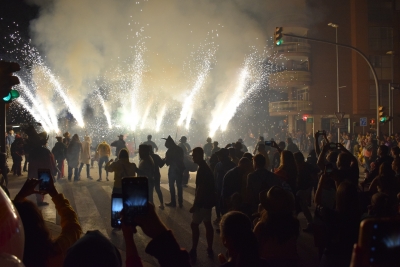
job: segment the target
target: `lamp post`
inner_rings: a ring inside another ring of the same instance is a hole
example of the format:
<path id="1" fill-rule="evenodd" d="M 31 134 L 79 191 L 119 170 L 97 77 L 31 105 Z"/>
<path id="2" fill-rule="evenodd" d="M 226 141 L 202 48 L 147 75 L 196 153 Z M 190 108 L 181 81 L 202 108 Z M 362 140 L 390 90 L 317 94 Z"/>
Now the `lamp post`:
<path id="1" fill-rule="evenodd" d="M 394 124 L 393 107 L 393 99 L 392 90 L 392 86 L 394 82 L 394 53 L 393 51 L 389 51 L 385 53 L 388 55 L 391 55 L 391 66 L 392 70 L 391 77 L 391 84 L 389 87 L 389 118 L 391 115 L 392 119 L 390 120 L 389 121 L 389 135 L 393 133 Z"/>
<path id="2" fill-rule="evenodd" d="M 340 100 L 339 83 L 339 68 L 338 63 L 339 65 L 338 54 L 338 47 L 336 44 L 336 65 L 337 91 L 337 112 L 340 112 Z M 338 25 L 333 23 L 328 23 L 328 26 L 335 28 L 336 38 L 335 40 L 337 44 L 338 42 Z M 340 129 L 338 126 L 338 143 L 340 140 L 339 141 L 340 134 Z"/>

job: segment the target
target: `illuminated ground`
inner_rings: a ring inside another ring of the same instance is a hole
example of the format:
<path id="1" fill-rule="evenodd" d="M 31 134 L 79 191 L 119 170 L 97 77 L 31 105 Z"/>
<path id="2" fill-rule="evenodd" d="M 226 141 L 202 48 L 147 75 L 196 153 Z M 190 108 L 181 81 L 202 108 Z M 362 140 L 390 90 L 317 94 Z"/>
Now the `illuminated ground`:
<path id="1" fill-rule="evenodd" d="M 77 213 L 80 222 L 84 232 L 88 230 L 98 229 L 110 239 L 120 250 L 123 257 L 125 256 L 123 239 L 121 231 L 113 231 L 110 225 L 110 199 L 112 188 L 112 182 L 99 182 L 95 181 L 98 177 L 97 165 L 91 171 L 94 180 L 87 180 L 85 176 L 78 182 L 68 182 L 65 178 L 56 185 L 59 192 L 62 192 L 69 200 L 72 206 Z M 163 210 L 157 209 L 157 213 L 163 221 L 174 233 L 180 245 L 188 250 L 191 248 L 191 231 L 190 227 L 191 215 L 188 211 L 194 198 L 194 181 L 195 173 L 191 173 L 191 179 L 188 187 L 184 189 L 184 209 L 174 208 L 175 209 L 166 208 Z M 313 242 L 313 236 L 309 234 L 300 233 L 298 244 L 298 251 L 303 260 L 305 266 L 318 266 L 318 255 Z M 219 266 L 217 257 L 212 261 L 207 257 L 206 250 L 205 230 L 201 226 L 201 233 L 200 242 L 198 248 L 198 262 L 192 266 L 201 266 L 208 267 Z M 149 238 L 139 231 L 135 236 L 135 240 L 141 257 L 148 266 L 158 266 L 157 261 L 144 252 L 145 247 L 149 241 Z M 57 214 L 49 196 L 45 196 L 45 201 L 49 202 L 50 206 L 41 207 L 45 220 L 56 225 L 60 223 L 60 218 Z M 12 198 L 16 195 L 26 178 L 26 172 L 20 177 L 15 177 L 9 174 L 9 188 Z M 169 202 L 170 197 L 167 182 L 167 168 L 162 168 L 161 173 L 162 177 L 161 186 L 165 202 Z M 214 250 L 216 254 L 226 252 L 216 232 L 214 239 Z M 299 217 L 302 227 L 305 227 L 306 221 L 304 216 L 300 213 Z M 155 205 L 158 206 L 159 204 L 156 194 L 154 194 Z M 51 232 L 57 232 L 58 227 L 53 225 Z M 35 196 L 31 196 L 30 199 L 35 202 Z M 86 173 L 84 168 L 81 174 Z M 111 179 L 114 176 L 110 174 Z M 213 220 L 215 215 L 213 211 Z"/>

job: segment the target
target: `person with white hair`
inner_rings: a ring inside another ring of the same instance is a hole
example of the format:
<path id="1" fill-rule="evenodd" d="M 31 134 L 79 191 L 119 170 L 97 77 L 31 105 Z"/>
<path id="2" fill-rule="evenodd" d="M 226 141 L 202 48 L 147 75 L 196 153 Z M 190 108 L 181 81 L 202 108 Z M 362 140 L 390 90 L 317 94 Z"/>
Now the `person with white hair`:
<path id="1" fill-rule="evenodd" d="M 84 165 L 86 165 L 87 176 L 87 180 L 88 179 L 92 180 L 93 179 L 90 175 L 90 167 L 91 153 L 90 148 L 92 141 L 91 143 L 91 139 L 89 136 L 85 136 L 84 139 L 84 141 L 82 143 L 82 148 L 80 158 L 79 177 L 80 175 Z"/>

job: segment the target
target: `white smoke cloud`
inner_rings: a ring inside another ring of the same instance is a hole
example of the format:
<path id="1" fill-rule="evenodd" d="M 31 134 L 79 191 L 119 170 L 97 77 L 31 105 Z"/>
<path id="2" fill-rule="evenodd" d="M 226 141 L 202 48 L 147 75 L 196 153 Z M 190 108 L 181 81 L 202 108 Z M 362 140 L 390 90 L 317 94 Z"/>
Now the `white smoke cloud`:
<path id="1" fill-rule="evenodd" d="M 279 25 L 274 25 L 288 17 L 275 17 L 274 11 L 278 10 L 286 14 L 284 8 L 300 13 L 300 8 L 305 8 L 305 0 L 283 1 L 237 0 L 225 1 L 205 0 L 201 1 L 189 0 L 135 0 L 28 0 L 41 7 L 39 17 L 31 23 L 32 41 L 46 57 L 46 63 L 60 79 L 68 94 L 81 108 L 86 99 L 94 92 L 93 84 L 97 84 L 104 89 L 104 99 L 110 106 L 120 110 L 130 110 L 130 107 L 121 107 L 121 103 L 131 98 L 130 94 L 136 90 L 140 90 L 135 99 L 139 116 L 143 116 L 149 101 L 155 101 L 149 117 L 156 119 L 156 109 L 168 103 L 183 102 L 184 98 L 189 95 L 199 72 L 203 52 L 211 46 L 216 47 L 215 58 L 208 77 L 193 102 L 193 117 L 208 124 L 211 120 L 212 109 L 219 106 L 215 99 L 222 99 L 221 95 L 229 95 L 228 89 L 233 87 L 246 56 L 255 49 L 263 50 L 271 33 L 266 30 Z M 140 46 L 143 55 L 140 88 L 134 88 L 134 76 L 135 56 Z M 290 20 L 294 23 L 305 19 L 303 15 L 292 16 Z M 205 114 L 203 103 L 207 103 Z M 169 104 L 168 108 L 174 108 Z"/>

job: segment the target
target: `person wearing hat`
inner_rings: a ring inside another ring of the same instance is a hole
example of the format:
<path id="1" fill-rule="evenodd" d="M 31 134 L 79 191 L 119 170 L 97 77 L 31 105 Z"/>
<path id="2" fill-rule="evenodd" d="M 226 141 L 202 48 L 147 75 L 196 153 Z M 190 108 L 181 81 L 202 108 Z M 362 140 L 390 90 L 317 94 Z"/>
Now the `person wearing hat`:
<path id="1" fill-rule="evenodd" d="M 54 146 L 52 150 L 55 160 L 57 164 L 58 172 L 57 178 L 59 179 L 64 178 L 64 160 L 66 159 L 67 151 L 67 147 L 63 142 L 63 140 L 61 136 L 58 136 L 56 137 L 57 141 Z"/>
<path id="2" fill-rule="evenodd" d="M 300 226 L 299 221 L 294 215 L 295 206 L 295 202 L 293 194 L 279 186 L 273 186 L 268 190 L 262 191 L 259 196 L 262 208 L 260 221 L 255 225 L 254 232 L 259 244 L 260 257 L 272 262 L 279 262 L 281 266 L 299 266 L 299 257 L 297 251 L 297 241 L 299 234 L 299 230 Z"/>
<path id="3" fill-rule="evenodd" d="M 64 137 L 62 142 L 68 147 L 70 142 L 71 142 L 70 134 L 68 131 L 63 134 Z"/>
<path id="4" fill-rule="evenodd" d="M 119 153 L 122 149 L 127 149 L 126 142 L 124 140 L 124 135 L 120 134 L 118 137 L 118 140 L 115 141 L 110 144 L 111 147 L 115 147 L 116 148 L 115 152 L 115 156 L 118 157 Z"/>
<path id="5" fill-rule="evenodd" d="M 148 135 L 147 137 L 147 141 L 142 143 L 144 144 L 142 145 L 148 145 L 152 147 L 154 153 L 154 149 L 156 153 L 157 151 L 158 153 L 158 146 L 150 139 L 152 139 L 152 135 Z"/>
<path id="6" fill-rule="evenodd" d="M 184 155 L 184 162 L 186 157 L 186 160 L 188 160 L 189 154 L 190 150 L 191 152 L 191 147 L 187 142 L 187 137 L 184 136 L 183 135 L 179 141 L 179 142 L 178 146 L 182 148 Z M 186 168 L 185 169 L 183 172 L 182 185 L 185 187 L 187 187 L 188 182 L 190 178 L 189 170 L 190 169 Z"/>
<path id="7" fill-rule="evenodd" d="M 184 161 L 183 163 L 184 154 L 182 148 L 175 144 L 174 140 L 169 135 L 168 138 L 162 138 L 167 141 L 165 141 L 165 146 L 167 149 L 164 160 L 166 165 L 169 166 L 168 175 L 169 186 L 171 198 L 171 202 L 165 204 L 166 206 L 171 207 L 176 207 L 176 203 L 175 182 L 177 187 L 178 195 L 178 202 L 180 207 L 183 207 L 183 202 L 182 181 L 183 171 L 185 170 Z"/>
<path id="8" fill-rule="evenodd" d="M 84 165 L 86 165 L 87 176 L 87 180 L 88 179 L 92 180 L 93 179 L 90 175 L 90 167 L 91 153 L 90 149 L 91 143 L 91 139 L 89 136 L 85 136 L 84 139 L 84 141 L 82 143 L 82 149 L 80 158 L 79 177 L 80 175 Z"/>
<path id="9" fill-rule="evenodd" d="M 203 149 L 205 156 L 206 161 L 208 161 L 212 154 L 213 147 L 212 140 L 209 136 L 206 141 L 208 142 L 203 146 Z"/>

